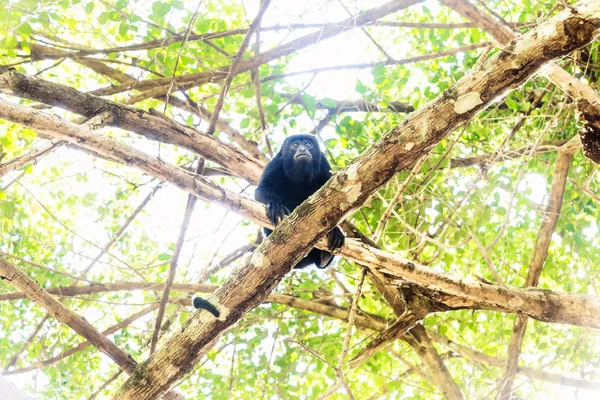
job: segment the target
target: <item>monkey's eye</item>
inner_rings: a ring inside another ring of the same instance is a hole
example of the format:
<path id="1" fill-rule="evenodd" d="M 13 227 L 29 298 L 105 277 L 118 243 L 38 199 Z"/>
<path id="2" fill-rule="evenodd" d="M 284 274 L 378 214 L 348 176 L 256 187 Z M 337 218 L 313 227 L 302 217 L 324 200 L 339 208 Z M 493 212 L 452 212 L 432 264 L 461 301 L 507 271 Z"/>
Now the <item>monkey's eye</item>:
<path id="1" fill-rule="evenodd" d="M 298 147 L 298 143 L 293 143 L 292 146 L 292 148 L 297 148 Z"/>
<path id="2" fill-rule="evenodd" d="M 314 146 L 309 142 L 305 142 L 305 147 L 307 148 L 311 148 Z"/>

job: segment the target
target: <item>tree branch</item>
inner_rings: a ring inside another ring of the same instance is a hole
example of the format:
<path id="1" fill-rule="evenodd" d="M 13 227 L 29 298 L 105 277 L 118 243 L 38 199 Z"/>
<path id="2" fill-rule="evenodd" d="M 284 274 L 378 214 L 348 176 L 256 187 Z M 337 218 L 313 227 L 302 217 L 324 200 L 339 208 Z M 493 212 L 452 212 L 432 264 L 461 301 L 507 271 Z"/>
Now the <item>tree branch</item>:
<path id="1" fill-rule="evenodd" d="M 547 205 L 544 213 L 526 278 L 525 287 L 534 287 L 538 285 L 543 266 L 546 259 L 556 224 L 560 215 L 569 168 L 575 154 L 580 148 L 579 136 L 575 136 L 559 149 L 554 172 Z M 517 316 L 514 324 L 513 331 L 507 352 L 508 356 L 506 361 L 505 376 L 498 382 L 499 400 L 509 400 L 512 394 L 517 368 L 528 320 L 527 316 Z"/>

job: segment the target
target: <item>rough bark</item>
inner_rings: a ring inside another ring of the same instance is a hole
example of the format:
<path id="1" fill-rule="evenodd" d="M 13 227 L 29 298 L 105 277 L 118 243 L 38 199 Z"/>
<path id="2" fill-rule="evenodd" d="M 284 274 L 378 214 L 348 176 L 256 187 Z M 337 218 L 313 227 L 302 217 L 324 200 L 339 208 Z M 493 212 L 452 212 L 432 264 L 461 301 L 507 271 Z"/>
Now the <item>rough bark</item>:
<path id="1" fill-rule="evenodd" d="M 181 332 L 174 336 L 148 360 L 141 364 L 115 395 L 117 399 L 140 399 L 155 398 L 167 390 L 192 369 L 194 364 L 208 351 L 221 335 L 248 312 L 262 302 L 298 260 L 304 256 L 316 242 L 349 213 L 364 203 L 370 195 L 401 169 L 408 169 L 437 143 L 508 89 L 520 85 L 543 64 L 590 42 L 597 35 L 600 24 L 600 8 L 596 2 L 588 1 L 562 12 L 514 42 L 510 52 L 500 52 L 488 60 L 477 70 L 464 77 L 438 98 L 411 115 L 343 171 L 337 174 L 324 186 L 294 211 L 255 251 L 247 264 L 232 271 L 231 277 L 213 294 L 212 301 L 221 311 L 222 317 L 218 319 L 201 310 L 192 315 Z M 475 292 L 487 299 L 500 300 L 512 308 L 523 306 L 522 301 L 528 299 L 527 309 L 532 309 L 543 317 L 560 315 L 578 321 L 581 313 L 597 312 L 600 308 L 600 301 L 585 296 L 565 295 L 574 307 L 579 309 L 579 316 L 567 315 L 548 304 L 557 301 L 553 294 L 528 291 L 516 299 L 508 293 L 518 289 L 511 290 L 500 288 L 491 291 L 490 285 L 457 282 L 447 279 L 445 285 L 460 295 L 464 290 L 469 296 Z M 587 323 L 598 324 L 597 316 L 583 315 Z M 410 262 L 405 273 L 414 266 Z M 420 275 L 427 274 L 417 267 Z"/>
<path id="2" fill-rule="evenodd" d="M 550 292 L 544 292 L 550 301 L 560 303 L 547 308 L 541 293 L 526 292 L 465 280 L 446 274 L 438 273 L 399 257 L 348 239 L 347 244 L 337 253 L 392 277 L 400 277 L 423 288 L 452 295 L 451 302 L 469 302 L 510 312 L 521 313 L 543 321 L 566 323 L 587 326 L 596 326 L 600 321 L 594 319 L 598 312 L 597 298 Z M 193 176 L 183 169 L 170 165 L 139 151 L 81 127 L 21 105 L 0 101 L 0 117 L 25 125 L 91 149 L 171 183 L 205 200 L 215 202 L 263 226 L 272 228 L 266 216 L 264 205 L 224 189 L 198 176 Z M 358 167 L 350 167 L 345 173 L 335 176 L 320 192 L 331 193 L 331 197 L 318 199 L 318 193 L 311 198 L 280 225 L 270 242 L 270 247 L 275 243 L 285 243 L 285 253 L 276 253 L 273 263 L 284 267 L 295 264 L 312 246 L 326 249 L 325 240 L 316 243 L 316 238 L 310 239 L 312 227 L 319 229 L 319 237 L 330 230 L 327 224 L 333 224 L 331 218 L 343 218 L 351 200 L 358 200 L 359 193 L 355 190 L 363 184 L 353 178 L 350 182 L 347 177 L 356 175 Z M 361 158 L 360 165 L 371 165 L 364 173 L 369 174 L 368 189 L 379 176 L 370 175 L 370 171 L 380 167 L 380 174 L 387 173 L 393 176 L 389 166 L 373 165 L 377 158 L 386 159 L 386 152 L 380 151 L 371 157 Z M 269 281 L 268 271 L 258 270 L 260 280 Z M 340 204 L 332 210 L 322 211 L 335 204 Z M 402 146 L 406 158 L 412 155 Z M 534 302 L 535 307 L 530 307 L 526 301 Z M 397 153 L 392 153 L 392 163 Z M 344 186 L 349 181 L 350 187 Z M 239 298 L 233 296 L 234 302 Z"/>
<path id="3" fill-rule="evenodd" d="M 579 132 L 584 155 L 594 162 L 600 165 L 600 103 L 592 104 L 583 100 L 578 103 L 578 108 L 581 114 L 581 119 L 585 121 L 585 124 Z"/>
<path id="4" fill-rule="evenodd" d="M 577 79 L 555 64 L 548 64 L 541 73 L 545 77 L 577 102 L 581 117 L 586 123 L 579 133 L 581 138 L 584 155 L 596 163 L 600 163 L 600 94 L 593 89 Z M 507 50 L 511 47 L 510 43 L 517 35 L 504 25 L 474 6 L 466 0 L 440 0 L 441 3 L 451 8 L 476 25 L 487 32 L 503 46 L 508 45 Z"/>
<path id="5" fill-rule="evenodd" d="M 129 166 L 135 167 L 163 180 L 175 185 L 185 191 L 195 195 L 206 201 L 213 201 L 225 205 L 232 210 L 253 210 L 252 215 L 259 216 L 264 214 L 262 207 L 257 203 L 235 193 L 224 190 L 202 176 L 195 175 L 181 168 L 168 164 L 157 158 L 75 124 L 24 106 L 0 100 L 0 117 L 28 126 L 48 136 L 59 138 Z M 260 223 L 261 217 L 257 218 L 251 217 L 250 219 Z M 214 152 L 219 152 L 221 148 L 217 147 Z"/>
<path id="6" fill-rule="evenodd" d="M 18 268 L 0 256 L 0 276 L 6 281 L 25 294 L 31 300 L 37 303 L 44 308 L 55 318 L 60 322 L 68 326 L 83 337 L 111 359 L 122 369 L 128 373 L 132 372 L 136 366 L 136 362 L 131 355 L 121 349 L 105 336 L 97 330 L 88 322 L 82 317 L 72 311 L 54 298 L 49 294 L 38 284 L 32 280 Z M 174 391 L 166 391 L 162 394 L 165 400 L 182 400 L 184 396 Z"/>
<path id="7" fill-rule="evenodd" d="M 122 350 L 109 340 L 82 317 L 76 314 L 61 303 L 56 300 L 35 282 L 28 277 L 19 269 L 4 259 L 0 257 L 0 275 L 13 286 L 24 293 L 28 298 L 45 308 L 54 318 L 70 327 L 104 353 L 125 371 L 132 372 L 136 363 L 130 355 Z"/>
<path id="8" fill-rule="evenodd" d="M 66 297 L 118 291 L 145 290 L 161 290 L 165 283 L 124 282 L 115 284 L 101 285 L 86 285 L 51 288 L 45 289 L 48 293 Z M 340 320 L 347 321 L 349 316 L 349 310 L 313 301 L 305 300 L 289 295 L 274 293 L 267 298 L 266 302 L 281 304 L 291 307 L 308 311 Z M 518 367 L 517 373 L 530 378 L 566 386 L 571 386 L 576 388 L 600 391 L 600 382 L 583 380 L 526 367 Z M 446 337 L 427 330 L 426 334 L 436 342 L 448 347 L 468 359 L 502 369 L 505 365 L 505 361 L 451 341 Z M 388 328 L 389 321 L 375 315 L 367 314 L 356 315 L 355 325 L 361 328 L 382 332 Z M 218 287 L 214 285 L 192 284 L 176 284 L 171 289 L 193 293 L 211 293 Z M 22 292 L 13 292 L 0 295 L 0 301 L 27 298 Z M 185 306 L 189 306 L 189 297 L 171 299 L 172 302 Z"/>
<path id="9" fill-rule="evenodd" d="M 78 91 L 69 87 L 22 74 L 13 69 L 0 66 L 0 93 L 8 94 L 62 108 L 85 117 L 90 118 L 103 112 L 110 112 L 113 118 L 106 124 L 139 134 L 149 139 L 180 146 L 196 153 L 206 159 L 216 162 L 235 174 L 246 179 L 252 183 L 257 183 L 262 172 L 263 164 L 214 137 L 173 121 L 156 112 L 148 112 Z"/>
<path id="10" fill-rule="evenodd" d="M 45 156 L 49 154 L 58 148 L 64 145 L 67 142 L 59 141 L 54 140 L 42 146 L 5 163 L 0 164 L 0 178 L 5 175 L 15 170 L 19 169 L 28 165 L 36 162 Z"/>

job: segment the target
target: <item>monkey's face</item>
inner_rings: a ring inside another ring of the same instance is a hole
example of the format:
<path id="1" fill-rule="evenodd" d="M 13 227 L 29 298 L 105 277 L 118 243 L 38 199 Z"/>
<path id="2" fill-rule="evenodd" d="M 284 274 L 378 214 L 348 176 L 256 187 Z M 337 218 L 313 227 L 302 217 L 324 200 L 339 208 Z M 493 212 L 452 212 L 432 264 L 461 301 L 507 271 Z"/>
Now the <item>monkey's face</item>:
<path id="1" fill-rule="evenodd" d="M 317 173 L 320 167 L 320 158 L 321 154 L 316 139 L 309 135 L 295 135 L 287 138 L 283 145 L 282 152 L 286 173 L 291 180 L 298 181 L 302 181 L 308 184 Z"/>
<path id="2" fill-rule="evenodd" d="M 293 158 L 295 162 L 313 162 L 313 157 L 312 152 L 315 146 L 308 140 L 299 140 L 293 142 L 290 147 L 290 148 L 293 153 Z"/>

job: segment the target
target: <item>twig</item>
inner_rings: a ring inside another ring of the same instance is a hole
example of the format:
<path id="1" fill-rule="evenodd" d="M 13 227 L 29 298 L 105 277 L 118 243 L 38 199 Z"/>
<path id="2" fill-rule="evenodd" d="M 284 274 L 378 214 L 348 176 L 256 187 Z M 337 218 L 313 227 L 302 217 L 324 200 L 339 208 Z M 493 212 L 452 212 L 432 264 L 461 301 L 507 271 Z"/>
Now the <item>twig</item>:
<path id="1" fill-rule="evenodd" d="M 114 243 L 118 241 L 129 226 L 137 216 L 145 207 L 160 188 L 164 186 L 164 181 L 160 181 L 142 201 L 108 242 L 104 246 L 96 256 L 92 260 L 81 273 L 78 278 L 84 278 L 91 269 L 100 259 L 103 255 L 107 253 Z"/>
<path id="2" fill-rule="evenodd" d="M 9 373 L 9 369 L 15 365 L 20 355 L 26 350 L 36 337 L 39 332 L 43 326 L 50 316 L 50 314 L 46 313 L 29 337 L 25 341 L 15 353 L 9 360 L 6 365 L 4 369 L 4 375 L 7 375 Z"/>
<path id="3" fill-rule="evenodd" d="M 197 197 L 192 195 L 188 195 L 187 202 L 182 224 L 179 233 L 173 255 L 170 261 L 167 277 L 161 298 L 154 329 L 150 345 L 150 354 L 154 353 L 158 340 L 161 326 L 169 296 L 174 280 L 178 262 L 184 242 L 194 208 L 197 201 Z M 201 164 L 199 161 L 199 167 Z"/>
<path id="4" fill-rule="evenodd" d="M 377 226 L 375 232 L 372 236 L 372 239 L 376 242 L 378 242 L 390 216 L 394 208 L 400 199 L 400 197 L 404 195 L 404 192 L 409 185 L 420 170 L 423 165 L 428 158 L 428 156 L 425 156 L 420 159 L 417 162 L 403 182 L 400 186 L 396 191 L 396 193 L 390 202 L 388 206 L 382 215 L 380 221 Z"/>
<path id="5" fill-rule="evenodd" d="M 386 66 L 391 65 L 402 65 L 439 58 L 456 54 L 457 53 L 468 51 L 483 47 L 490 46 L 489 41 L 475 44 L 463 46 L 453 49 L 446 50 L 430 54 L 397 60 L 393 59 L 375 62 L 321 67 L 308 70 L 281 74 L 272 75 L 264 78 L 263 82 L 299 75 L 304 74 L 317 74 L 323 72 L 350 69 L 359 69 L 372 68 L 378 65 L 382 65 Z"/>
<path id="6" fill-rule="evenodd" d="M 95 392 L 90 395 L 87 400 L 93 400 L 109 385 L 114 381 L 122 374 L 123 370 L 119 370 L 114 374 L 99 387 Z"/>
<path id="7" fill-rule="evenodd" d="M 251 38 L 255 30 L 259 28 L 260 22 L 270 3 L 270 0 L 262 0 L 260 8 L 245 37 L 232 63 L 224 82 L 223 87 L 212 114 L 207 131 L 208 134 L 213 134 L 217 125 L 219 114 L 223 107 L 225 98 L 227 95 L 229 88 L 234 77 L 237 73 L 245 52 L 249 44 Z"/>
<path id="8" fill-rule="evenodd" d="M 20 374 L 42 368 L 53 364 L 87 348 L 93 344 L 88 341 L 85 341 L 57 355 L 45 360 L 39 361 L 31 365 L 5 372 L 6 375 Z M 155 303 L 122 320 L 116 324 L 103 331 L 101 335 L 108 336 L 130 325 L 137 320 L 158 308 L 158 303 Z"/>
<path id="9" fill-rule="evenodd" d="M 40 159 L 48 155 L 58 148 L 66 144 L 66 141 L 50 140 L 50 143 L 47 144 L 26 154 L 20 156 L 5 163 L 0 164 L 0 178 L 1 178 L 8 173 L 31 164 L 37 163 Z"/>

